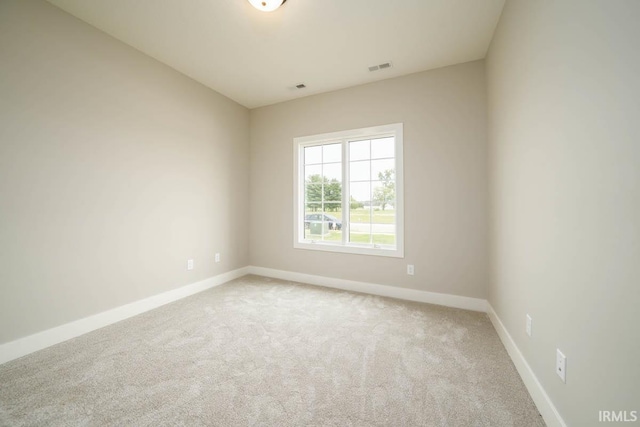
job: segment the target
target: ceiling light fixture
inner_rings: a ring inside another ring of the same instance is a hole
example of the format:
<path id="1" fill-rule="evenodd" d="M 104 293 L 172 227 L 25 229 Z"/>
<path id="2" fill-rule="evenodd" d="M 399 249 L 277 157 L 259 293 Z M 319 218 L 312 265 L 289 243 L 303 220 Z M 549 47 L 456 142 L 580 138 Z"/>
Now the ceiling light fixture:
<path id="1" fill-rule="evenodd" d="M 251 4 L 253 6 L 257 9 L 264 12 L 269 12 L 273 11 L 277 9 L 287 1 L 285 0 L 248 0 Z"/>

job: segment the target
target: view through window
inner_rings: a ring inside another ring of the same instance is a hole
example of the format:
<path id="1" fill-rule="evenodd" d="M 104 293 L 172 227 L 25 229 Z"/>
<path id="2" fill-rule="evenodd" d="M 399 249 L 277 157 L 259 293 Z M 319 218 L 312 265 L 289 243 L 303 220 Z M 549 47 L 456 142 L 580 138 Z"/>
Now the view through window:
<path id="1" fill-rule="evenodd" d="M 401 244 L 402 218 L 402 189 L 398 178 L 401 174 L 402 161 L 401 156 L 402 125 L 389 125 L 380 127 L 295 139 L 298 162 L 297 204 L 298 236 L 295 247 L 394 256 L 402 256 Z"/>

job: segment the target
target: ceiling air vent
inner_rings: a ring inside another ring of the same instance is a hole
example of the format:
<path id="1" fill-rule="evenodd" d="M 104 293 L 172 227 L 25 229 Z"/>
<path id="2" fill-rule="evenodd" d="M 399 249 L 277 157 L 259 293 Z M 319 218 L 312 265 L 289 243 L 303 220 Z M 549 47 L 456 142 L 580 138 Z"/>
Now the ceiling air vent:
<path id="1" fill-rule="evenodd" d="M 384 63 L 368 67 L 369 71 L 372 72 L 380 70 L 387 69 L 392 67 L 392 63 L 391 62 L 388 62 Z"/>

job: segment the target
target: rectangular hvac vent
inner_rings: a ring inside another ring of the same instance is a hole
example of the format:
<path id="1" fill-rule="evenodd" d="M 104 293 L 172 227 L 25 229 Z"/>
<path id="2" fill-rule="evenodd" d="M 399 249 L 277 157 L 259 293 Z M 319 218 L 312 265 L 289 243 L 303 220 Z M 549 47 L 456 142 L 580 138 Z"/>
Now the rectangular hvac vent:
<path id="1" fill-rule="evenodd" d="M 369 71 L 372 72 L 384 69 L 392 68 L 392 63 L 390 62 L 380 64 L 367 67 Z"/>
<path id="2" fill-rule="evenodd" d="M 302 83 L 301 84 L 297 84 L 295 87 L 298 89 L 302 89 L 306 88 L 306 85 Z"/>

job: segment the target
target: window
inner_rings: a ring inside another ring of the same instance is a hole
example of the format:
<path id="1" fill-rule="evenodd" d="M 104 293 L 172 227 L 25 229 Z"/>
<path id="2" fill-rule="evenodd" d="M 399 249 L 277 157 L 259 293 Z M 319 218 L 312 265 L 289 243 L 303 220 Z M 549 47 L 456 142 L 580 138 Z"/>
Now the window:
<path id="1" fill-rule="evenodd" d="M 403 246 L 402 123 L 298 138 L 294 139 L 295 162 L 294 215 L 295 220 L 294 248 L 397 257 L 403 257 Z"/>

